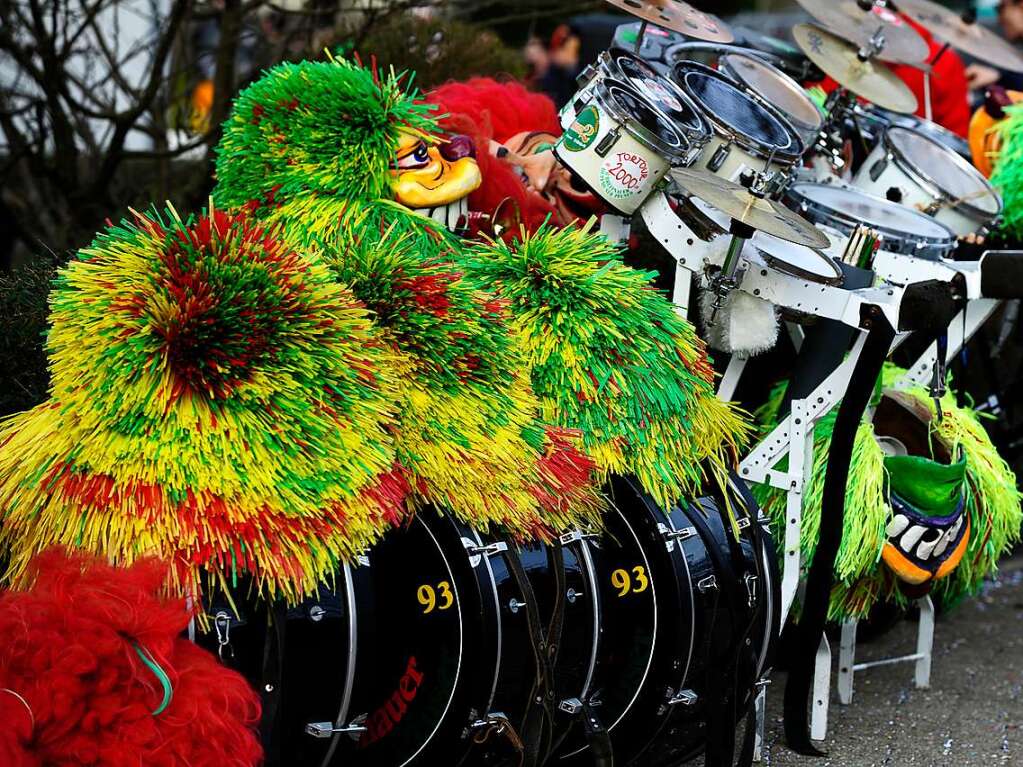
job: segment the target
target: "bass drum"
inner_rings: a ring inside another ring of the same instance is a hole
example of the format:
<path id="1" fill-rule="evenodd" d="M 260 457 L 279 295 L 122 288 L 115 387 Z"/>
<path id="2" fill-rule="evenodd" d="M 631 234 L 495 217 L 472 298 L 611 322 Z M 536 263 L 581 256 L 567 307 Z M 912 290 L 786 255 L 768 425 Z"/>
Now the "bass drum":
<path id="1" fill-rule="evenodd" d="M 502 649 L 497 587 L 486 545 L 479 537 L 451 519 L 425 511 L 403 529 L 390 532 L 356 567 L 343 567 L 333 584 L 321 586 L 316 596 L 291 609 L 255 604 L 236 593 L 233 607 L 221 602 L 208 608 L 214 628 L 206 643 L 223 644 L 222 656 L 262 692 L 264 709 L 261 728 L 269 765 L 316 767 L 363 765 L 394 767 L 407 764 L 458 763 L 472 750 L 473 722 L 484 722 L 496 689 Z"/>
<path id="2" fill-rule="evenodd" d="M 702 751 L 708 741 L 707 721 L 720 721 L 728 689 L 736 688 L 735 711 L 747 710 L 756 682 L 767 669 L 778 627 L 778 582 L 774 554 L 749 493 L 728 500 L 739 521 L 740 539 L 725 531 L 724 500 L 710 495 L 663 512 L 633 479 L 618 477 L 608 487 L 613 506 L 604 536 L 593 544 L 593 563 L 599 594 L 601 627 L 599 653 L 586 711 L 599 732 L 607 731 L 616 764 L 676 765 Z M 565 732 L 552 764 L 592 765 L 600 743 L 582 721 Z"/>

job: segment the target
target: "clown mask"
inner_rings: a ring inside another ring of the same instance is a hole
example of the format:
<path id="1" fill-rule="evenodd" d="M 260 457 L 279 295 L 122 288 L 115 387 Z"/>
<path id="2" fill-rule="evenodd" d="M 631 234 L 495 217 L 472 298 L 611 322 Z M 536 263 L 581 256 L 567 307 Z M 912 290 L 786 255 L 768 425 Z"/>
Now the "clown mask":
<path id="1" fill-rule="evenodd" d="M 409 208 L 420 210 L 453 230 L 468 211 L 467 196 L 481 185 L 482 177 L 476 160 L 473 142 L 467 136 L 455 135 L 437 141 L 415 133 L 407 132 L 402 134 L 394 166 L 391 172 L 391 185 L 396 200 Z"/>

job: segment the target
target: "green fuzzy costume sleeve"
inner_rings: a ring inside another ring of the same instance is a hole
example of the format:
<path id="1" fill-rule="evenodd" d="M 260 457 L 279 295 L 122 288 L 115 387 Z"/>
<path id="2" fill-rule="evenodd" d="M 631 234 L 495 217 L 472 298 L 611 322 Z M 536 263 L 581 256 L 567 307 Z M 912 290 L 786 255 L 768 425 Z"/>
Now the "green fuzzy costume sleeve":
<path id="1" fill-rule="evenodd" d="M 995 159 L 991 182 L 1002 196 L 1004 206 L 1001 227 L 1006 233 L 1017 239 L 1023 237 L 1023 103 L 1005 107 L 1006 118 L 994 127 L 1001 141 L 1001 146 Z"/>

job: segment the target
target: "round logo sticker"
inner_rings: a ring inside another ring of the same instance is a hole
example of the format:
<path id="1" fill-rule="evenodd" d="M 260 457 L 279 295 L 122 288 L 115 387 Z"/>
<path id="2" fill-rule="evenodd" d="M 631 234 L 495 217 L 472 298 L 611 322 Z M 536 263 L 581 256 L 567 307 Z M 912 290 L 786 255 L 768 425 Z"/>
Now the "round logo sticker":
<path id="1" fill-rule="evenodd" d="M 599 131 L 599 116 L 595 107 L 589 106 L 580 112 L 563 137 L 562 142 L 566 149 L 575 152 L 583 150 L 594 141 Z"/>
<path id="2" fill-rule="evenodd" d="M 664 106 L 676 112 L 682 112 L 683 108 L 680 102 L 659 82 L 653 79 L 647 78 L 643 78 L 641 82 L 641 86 L 648 96 L 653 99 L 658 106 Z"/>
<path id="3" fill-rule="evenodd" d="M 639 155 L 631 152 L 618 152 L 611 155 L 603 162 L 599 176 L 600 185 L 605 194 L 612 199 L 624 199 L 640 193 L 644 188 L 650 173 L 649 165 L 646 159 Z"/>

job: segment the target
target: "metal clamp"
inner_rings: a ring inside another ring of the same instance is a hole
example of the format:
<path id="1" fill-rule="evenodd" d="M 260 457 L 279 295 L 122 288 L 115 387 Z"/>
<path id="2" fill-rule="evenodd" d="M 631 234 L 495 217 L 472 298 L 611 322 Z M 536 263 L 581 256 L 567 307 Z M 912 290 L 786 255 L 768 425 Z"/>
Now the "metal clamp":
<path id="1" fill-rule="evenodd" d="M 700 580 L 697 584 L 699 591 L 703 593 L 711 589 L 718 589 L 718 584 L 716 578 L 713 574 Z"/>
<path id="2" fill-rule="evenodd" d="M 757 575 L 750 573 L 746 573 L 744 579 L 744 584 L 747 592 L 748 602 L 748 607 L 752 609 L 757 603 L 757 585 L 758 579 Z"/>
<path id="3" fill-rule="evenodd" d="M 707 164 L 707 170 L 714 172 L 718 171 L 722 166 L 730 154 L 732 146 L 732 142 L 730 141 L 719 146 L 715 151 Z"/>
<path id="4" fill-rule="evenodd" d="M 214 626 L 217 638 L 218 646 L 218 656 L 222 662 L 225 658 L 225 650 L 230 658 L 234 658 L 234 651 L 230 644 L 230 629 L 232 620 L 232 616 L 225 611 L 218 611 L 214 617 Z"/>
<path id="5" fill-rule="evenodd" d="M 601 140 L 596 146 L 594 150 L 597 155 L 601 157 L 605 157 L 619 140 L 621 136 L 621 130 L 616 126 L 611 129 Z"/>
<path id="6" fill-rule="evenodd" d="M 470 546 L 466 548 L 470 555 L 478 555 L 490 557 L 508 551 L 508 544 L 504 542 L 496 542 L 480 546 Z"/>
<path id="7" fill-rule="evenodd" d="M 697 531 L 695 527 L 686 527 L 674 530 L 663 523 L 658 523 L 657 526 L 658 533 L 667 540 L 671 541 L 678 540 L 680 541 L 689 539 L 697 535 Z"/>
<path id="8" fill-rule="evenodd" d="M 368 727 L 364 723 L 367 717 L 363 715 L 353 720 L 349 725 L 342 727 L 337 727 L 333 722 L 319 722 L 307 723 L 305 727 L 305 733 L 319 739 L 326 739 L 331 737 L 336 734 L 347 734 L 351 736 L 356 740 L 364 733 L 368 731 Z"/>
<path id="9" fill-rule="evenodd" d="M 582 711 L 583 705 L 582 701 L 578 698 L 568 698 L 560 702 L 558 706 L 559 710 L 572 716 L 576 715 Z"/>
<path id="10" fill-rule="evenodd" d="M 578 530 L 563 534 L 559 537 L 559 541 L 562 546 L 566 546 L 578 542 L 599 538 L 598 534 L 590 532 L 585 532 Z"/>
<path id="11" fill-rule="evenodd" d="M 518 600 L 513 597 L 509 601 L 507 606 L 510 612 L 514 614 L 517 614 L 519 610 L 527 606 L 527 602 Z"/>
<path id="12" fill-rule="evenodd" d="M 687 689 L 679 690 L 677 694 L 673 694 L 669 688 L 669 697 L 666 703 L 670 706 L 680 705 L 687 706 L 695 705 L 698 701 L 699 697 L 693 690 Z"/>

